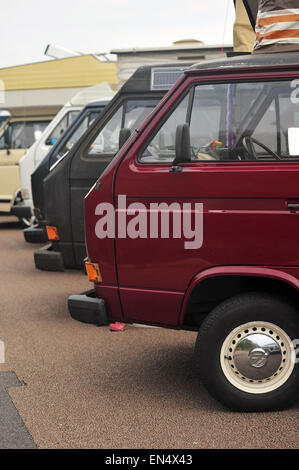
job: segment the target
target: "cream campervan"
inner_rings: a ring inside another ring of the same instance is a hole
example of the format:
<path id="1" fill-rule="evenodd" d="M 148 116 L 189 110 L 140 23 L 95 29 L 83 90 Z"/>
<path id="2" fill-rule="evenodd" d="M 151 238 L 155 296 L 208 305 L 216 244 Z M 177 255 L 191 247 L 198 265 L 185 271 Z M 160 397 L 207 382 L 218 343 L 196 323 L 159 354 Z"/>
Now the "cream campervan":
<path id="1" fill-rule="evenodd" d="M 19 115 L 15 116 L 6 111 L 1 111 L 0 120 L 0 212 L 5 212 L 10 213 L 13 206 L 18 199 L 20 187 L 19 172 L 19 161 L 36 140 L 39 138 L 48 125 L 54 115 L 44 114 L 25 116 Z"/>

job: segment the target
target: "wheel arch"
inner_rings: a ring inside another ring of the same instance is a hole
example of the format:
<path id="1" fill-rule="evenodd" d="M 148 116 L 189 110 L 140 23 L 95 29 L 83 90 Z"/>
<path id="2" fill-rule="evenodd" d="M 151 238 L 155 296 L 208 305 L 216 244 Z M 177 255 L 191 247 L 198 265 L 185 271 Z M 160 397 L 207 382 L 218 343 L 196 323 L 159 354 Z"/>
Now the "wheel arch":
<path id="1" fill-rule="evenodd" d="M 196 274 L 191 281 L 185 293 L 179 319 L 179 325 L 186 328 L 199 327 L 203 320 L 215 306 L 227 299 L 243 292 L 249 291 L 274 292 L 276 295 L 287 296 L 299 302 L 299 279 L 281 268 L 275 268 L 248 266 L 221 266 L 207 269 Z"/>

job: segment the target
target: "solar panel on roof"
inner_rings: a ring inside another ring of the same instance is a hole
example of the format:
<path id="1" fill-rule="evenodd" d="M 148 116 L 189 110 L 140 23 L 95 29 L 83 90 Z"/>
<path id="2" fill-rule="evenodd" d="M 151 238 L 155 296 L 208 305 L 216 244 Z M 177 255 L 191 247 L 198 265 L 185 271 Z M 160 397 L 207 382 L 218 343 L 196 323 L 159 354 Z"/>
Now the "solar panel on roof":
<path id="1" fill-rule="evenodd" d="M 157 67 L 152 69 L 151 84 L 151 90 L 169 90 L 175 83 L 180 77 L 183 73 L 188 67 Z"/>

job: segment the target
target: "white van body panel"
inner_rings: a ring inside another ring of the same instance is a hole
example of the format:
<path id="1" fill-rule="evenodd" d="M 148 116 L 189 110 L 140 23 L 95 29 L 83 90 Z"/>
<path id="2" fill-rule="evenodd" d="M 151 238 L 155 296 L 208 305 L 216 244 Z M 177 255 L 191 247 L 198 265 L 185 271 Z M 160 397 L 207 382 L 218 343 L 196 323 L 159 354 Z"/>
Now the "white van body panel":
<path id="1" fill-rule="evenodd" d="M 80 112 L 82 108 L 78 106 L 74 107 L 67 103 L 59 112 L 51 122 L 41 136 L 30 148 L 24 156 L 19 163 L 20 176 L 21 188 L 21 192 L 24 199 L 26 199 L 26 205 L 28 200 L 32 200 L 31 185 L 31 175 L 37 166 L 47 154 L 51 147 L 51 146 L 46 143 L 48 139 L 51 134 L 66 115 L 71 111 L 76 111 Z"/>

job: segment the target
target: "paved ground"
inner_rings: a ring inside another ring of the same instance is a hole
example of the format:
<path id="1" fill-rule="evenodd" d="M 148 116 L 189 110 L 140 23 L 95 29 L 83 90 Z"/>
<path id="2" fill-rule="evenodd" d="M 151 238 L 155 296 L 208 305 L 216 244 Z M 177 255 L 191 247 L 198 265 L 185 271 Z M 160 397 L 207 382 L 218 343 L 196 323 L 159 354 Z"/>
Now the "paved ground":
<path id="1" fill-rule="evenodd" d="M 81 272 L 50 273 L 35 271 L 33 259 L 34 245 L 25 244 L 22 231 L 13 218 L 0 217 L 0 338 L 6 344 L 6 363 L 0 367 L 0 448 L 30 447 L 49 448 L 156 448 L 299 448 L 299 406 L 284 412 L 257 414 L 242 414 L 228 412 L 212 399 L 198 381 L 193 368 L 194 333 L 130 327 L 123 333 L 111 333 L 108 329 L 77 323 L 69 317 L 66 304 L 68 295 L 81 292 L 91 287 Z M 1 440 L 1 429 L 9 430 Z M 3 375 L 4 370 L 13 374 Z"/>

